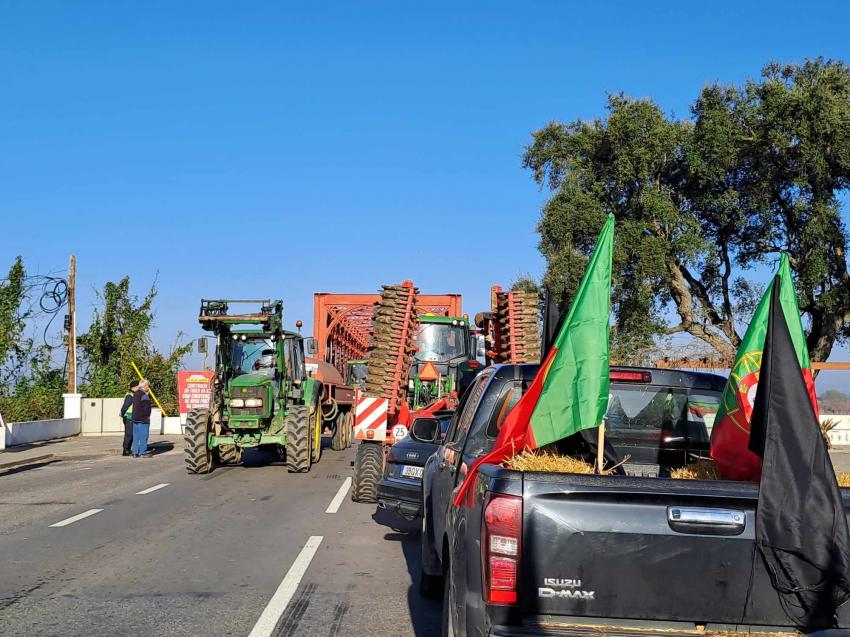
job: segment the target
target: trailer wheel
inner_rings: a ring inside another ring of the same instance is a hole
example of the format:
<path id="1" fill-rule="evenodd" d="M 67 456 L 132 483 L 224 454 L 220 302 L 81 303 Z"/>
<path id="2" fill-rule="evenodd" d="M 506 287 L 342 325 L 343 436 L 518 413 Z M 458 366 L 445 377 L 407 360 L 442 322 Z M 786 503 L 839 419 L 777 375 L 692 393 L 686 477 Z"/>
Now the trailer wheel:
<path id="1" fill-rule="evenodd" d="M 347 445 L 347 440 L 345 431 L 347 422 L 347 412 L 340 411 L 334 421 L 333 430 L 333 436 L 331 444 L 332 451 L 340 451 L 345 449 Z"/>
<path id="2" fill-rule="evenodd" d="M 353 436 L 354 416 L 354 410 L 348 410 L 347 415 L 345 426 L 346 448 L 350 448 L 352 445 Z"/>
<path id="3" fill-rule="evenodd" d="M 310 447 L 311 435 L 306 406 L 302 405 L 290 405 L 284 421 L 287 436 L 286 443 L 286 464 L 289 472 L 300 473 L 309 471 L 311 458 Z"/>
<path id="4" fill-rule="evenodd" d="M 383 471 L 384 453 L 382 444 L 371 442 L 361 442 L 357 448 L 354 467 L 354 475 L 352 493 L 352 500 L 356 502 L 372 503 L 377 502 L 377 485 Z"/>
<path id="5" fill-rule="evenodd" d="M 235 445 L 221 445 L 216 448 L 215 452 L 217 456 L 218 462 L 224 465 L 238 465 L 242 463 L 242 458 L 243 452 L 242 448 Z"/>
<path id="6" fill-rule="evenodd" d="M 188 415 L 184 434 L 184 446 L 186 469 L 189 474 L 206 474 L 212 470 L 212 455 L 208 446 L 209 414 L 208 410 L 195 410 Z"/>

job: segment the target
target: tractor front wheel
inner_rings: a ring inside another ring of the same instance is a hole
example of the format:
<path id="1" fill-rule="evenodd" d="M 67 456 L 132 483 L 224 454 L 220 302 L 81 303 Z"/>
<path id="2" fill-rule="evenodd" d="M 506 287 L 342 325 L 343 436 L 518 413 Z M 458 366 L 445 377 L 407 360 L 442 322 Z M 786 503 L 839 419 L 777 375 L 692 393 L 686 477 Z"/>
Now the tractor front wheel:
<path id="1" fill-rule="evenodd" d="M 208 446 L 209 414 L 208 410 L 198 410 L 190 413 L 187 418 L 184 435 L 184 446 L 186 467 L 189 474 L 206 474 L 212 470 L 212 455 Z"/>
<path id="2" fill-rule="evenodd" d="M 287 436 L 286 443 L 286 464 L 289 472 L 300 473 L 309 471 L 311 460 L 311 434 L 308 416 L 308 408 L 303 405 L 290 405 L 284 421 Z"/>
<path id="3" fill-rule="evenodd" d="M 381 477 L 383 471 L 384 455 L 382 443 L 366 442 L 361 442 L 357 448 L 354 466 L 354 473 L 352 493 L 352 500 L 356 502 L 372 503 L 377 502 L 377 484 Z"/>

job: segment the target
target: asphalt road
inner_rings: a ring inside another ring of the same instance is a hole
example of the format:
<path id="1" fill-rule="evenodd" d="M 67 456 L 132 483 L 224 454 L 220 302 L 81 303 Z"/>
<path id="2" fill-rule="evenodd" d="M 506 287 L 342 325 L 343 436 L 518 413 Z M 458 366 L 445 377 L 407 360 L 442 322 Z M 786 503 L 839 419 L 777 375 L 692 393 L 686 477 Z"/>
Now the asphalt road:
<path id="1" fill-rule="evenodd" d="M 110 455 L 90 460 L 38 463 L 0 473 L 0 635 L 247 635 L 256 627 L 272 625 L 271 634 L 313 637 L 343 635 L 429 636 L 439 634 L 439 604 L 418 597 L 419 539 L 412 528 L 400 533 L 379 522 L 399 524 L 376 513 L 374 506 L 353 503 L 347 492 L 335 513 L 326 512 L 351 473 L 354 449 L 339 453 L 328 449 L 308 474 L 288 474 L 284 467 L 259 454 L 248 458 L 244 467 L 221 468 L 204 477 L 185 474 L 181 449 L 171 449 L 145 460 Z"/>

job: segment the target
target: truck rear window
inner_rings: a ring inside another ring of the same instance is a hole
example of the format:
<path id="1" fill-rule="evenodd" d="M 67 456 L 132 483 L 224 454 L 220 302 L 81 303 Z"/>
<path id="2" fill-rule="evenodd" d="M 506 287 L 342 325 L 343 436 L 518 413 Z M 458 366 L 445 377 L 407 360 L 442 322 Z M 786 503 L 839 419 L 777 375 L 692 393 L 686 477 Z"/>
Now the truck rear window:
<path id="1" fill-rule="evenodd" d="M 662 433 L 669 436 L 681 436 L 693 442 L 708 443 L 715 416 L 720 404 L 721 396 L 719 392 L 653 385 L 612 383 L 610 387 L 610 400 L 606 416 L 609 435 L 615 440 L 619 435 L 633 436 L 643 434 L 656 438 Z M 487 438 L 496 438 L 507 415 L 522 395 L 523 387 L 521 382 L 509 382 L 502 387 L 486 429 Z"/>
<path id="2" fill-rule="evenodd" d="M 609 404 L 606 416 L 607 421 L 606 430 L 614 440 L 619 434 L 633 436 L 644 433 L 650 436 L 666 435 L 683 437 L 691 441 L 707 443 L 721 399 L 719 392 L 652 385 L 629 385 L 612 383 Z"/>

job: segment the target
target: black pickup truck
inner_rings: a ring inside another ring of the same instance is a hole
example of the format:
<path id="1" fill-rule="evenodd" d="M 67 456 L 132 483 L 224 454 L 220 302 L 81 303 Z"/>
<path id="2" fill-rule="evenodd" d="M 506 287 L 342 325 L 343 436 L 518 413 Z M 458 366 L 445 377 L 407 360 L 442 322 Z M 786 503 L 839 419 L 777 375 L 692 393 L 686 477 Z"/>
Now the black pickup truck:
<path id="1" fill-rule="evenodd" d="M 636 458 L 639 470 L 631 475 L 599 476 L 516 471 L 489 464 L 483 464 L 464 506 L 454 507 L 452 499 L 469 466 L 491 448 L 506 413 L 535 376 L 537 365 L 500 365 L 483 370 L 465 394 L 440 449 L 429 460 L 424 471 L 421 593 L 431 596 L 443 595 L 443 635 L 508 637 L 617 635 L 624 636 L 710 635 L 715 631 L 791 632 L 789 622 L 765 572 L 755 567 L 754 527 L 759 486 L 750 483 L 669 479 L 669 469 L 705 452 L 724 379 L 716 375 L 638 368 L 613 368 L 607 430 L 616 450 Z M 850 628 L 849 603 L 839 617 L 839 625 Z"/>

